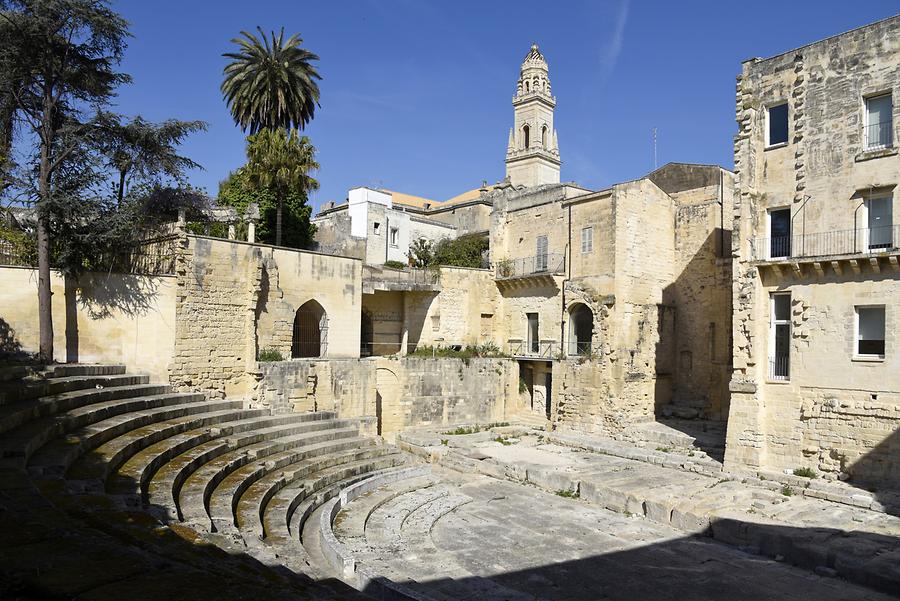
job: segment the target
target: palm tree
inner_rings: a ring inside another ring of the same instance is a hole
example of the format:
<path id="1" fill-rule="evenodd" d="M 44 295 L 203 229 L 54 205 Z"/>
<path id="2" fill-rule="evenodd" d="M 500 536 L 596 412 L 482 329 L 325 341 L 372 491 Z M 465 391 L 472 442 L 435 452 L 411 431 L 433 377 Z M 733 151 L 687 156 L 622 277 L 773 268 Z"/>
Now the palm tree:
<path id="1" fill-rule="evenodd" d="M 306 136 L 300 136 L 296 129 L 264 129 L 248 137 L 246 170 L 249 181 L 254 186 L 271 189 L 277 200 L 275 237 L 275 245 L 280 246 L 282 242 L 282 216 L 284 200 L 287 194 L 293 191 L 307 192 L 318 189 L 318 182 L 309 175 L 310 171 L 318 169 L 319 165 L 315 159 L 315 149 Z"/>
<path id="2" fill-rule="evenodd" d="M 285 40 L 283 27 L 277 38 L 273 30 L 270 40 L 258 26 L 259 37 L 242 30 L 241 37 L 231 40 L 240 47 L 238 52 L 226 53 L 222 55 L 232 60 L 224 69 L 224 79 L 220 89 L 236 123 L 244 131 L 254 134 L 262 129 L 291 128 L 303 129 L 312 118 L 320 96 L 317 80 L 322 79 L 311 62 L 320 59 L 317 55 L 301 47 L 302 39 L 296 34 Z"/>

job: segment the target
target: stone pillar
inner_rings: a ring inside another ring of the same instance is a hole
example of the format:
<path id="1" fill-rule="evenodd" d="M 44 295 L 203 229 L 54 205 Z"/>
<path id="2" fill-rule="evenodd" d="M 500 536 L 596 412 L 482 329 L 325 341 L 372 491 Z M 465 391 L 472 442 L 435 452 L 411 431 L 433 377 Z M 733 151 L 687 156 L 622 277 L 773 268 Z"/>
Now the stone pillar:
<path id="1" fill-rule="evenodd" d="M 228 225 L 228 239 L 231 240 L 235 240 L 236 236 L 236 231 L 234 222 L 229 222 Z"/>
<path id="2" fill-rule="evenodd" d="M 255 243 L 255 233 L 256 225 L 255 221 L 250 221 L 248 224 L 248 232 L 247 241 L 251 243 Z"/>

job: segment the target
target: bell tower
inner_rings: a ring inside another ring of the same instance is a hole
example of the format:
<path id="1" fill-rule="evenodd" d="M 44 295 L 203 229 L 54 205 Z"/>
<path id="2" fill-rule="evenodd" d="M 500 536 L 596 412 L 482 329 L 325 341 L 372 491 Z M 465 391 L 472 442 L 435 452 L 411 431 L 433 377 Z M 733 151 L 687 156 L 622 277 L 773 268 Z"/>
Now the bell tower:
<path id="1" fill-rule="evenodd" d="M 506 176 L 513 185 L 534 186 L 560 182 L 560 159 L 556 132 L 553 119 L 556 99 L 552 96 L 547 63 L 537 46 L 533 43 L 521 66 L 516 93 L 512 100 L 514 111 L 514 127 L 510 130 L 506 158 Z"/>

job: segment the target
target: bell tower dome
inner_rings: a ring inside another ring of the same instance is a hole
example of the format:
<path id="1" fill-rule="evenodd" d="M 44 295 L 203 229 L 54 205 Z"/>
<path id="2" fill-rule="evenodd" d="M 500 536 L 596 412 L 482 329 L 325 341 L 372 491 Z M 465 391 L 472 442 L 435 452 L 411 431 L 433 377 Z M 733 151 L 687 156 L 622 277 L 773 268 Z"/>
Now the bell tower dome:
<path id="1" fill-rule="evenodd" d="M 514 127 L 510 130 L 506 158 L 506 176 L 513 185 L 533 186 L 560 182 L 560 161 L 557 136 L 553 120 L 556 101 L 552 95 L 547 63 L 537 45 L 533 43 L 521 66 L 516 92 L 512 100 L 514 111 Z"/>

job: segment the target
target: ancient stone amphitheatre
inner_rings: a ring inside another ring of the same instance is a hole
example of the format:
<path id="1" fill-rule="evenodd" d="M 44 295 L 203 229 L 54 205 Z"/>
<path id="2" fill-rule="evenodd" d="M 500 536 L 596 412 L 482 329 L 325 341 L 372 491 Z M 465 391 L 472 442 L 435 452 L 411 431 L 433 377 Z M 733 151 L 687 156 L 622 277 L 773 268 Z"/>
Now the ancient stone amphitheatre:
<path id="1" fill-rule="evenodd" d="M 893 16 L 765 59 L 733 57 L 734 74 L 715 71 L 720 54 L 754 47 L 717 12 L 681 4 L 583 3 L 584 11 L 619 5 L 620 26 L 589 30 L 592 43 L 610 41 L 627 65 L 644 50 L 676 58 L 696 86 L 724 81 L 735 102 L 724 129 L 704 103 L 679 111 L 681 92 L 663 84 L 667 62 L 628 71 L 625 86 L 577 47 L 577 9 L 509 11 L 484 2 L 458 30 L 434 16 L 460 3 L 355 4 L 286 2 L 283 6 L 122 3 L 148 27 L 165 20 L 166 34 L 138 46 L 135 79 L 171 61 L 150 95 L 172 105 L 211 95 L 226 124 L 114 115 L 129 25 L 103 0 L 0 0 L 0 601 L 362 600 L 464 601 L 882 601 L 900 597 L 900 166 L 897 147 L 900 83 L 900 16 Z M 396 168 L 395 143 L 404 147 L 403 182 L 412 171 L 458 175 L 474 145 L 495 148 L 506 169 L 427 198 L 372 184 L 371 164 Z M 690 121 L 691 155 L 705 163 L 655 162 L 647 169 L 632 164 L 617 183 L 593 167 L 633 152 L 623 139 L 662 114 L 670 131 Z M 178 150 L 188 135 L 208 136 L 205 162 L 228 154 L 220 132 L 230 130 L 247 163 L 223 171 L 216 199 L 190 184 L 199 164 Z M 319 28 L 322 61 L 299 36 L 257 28 L 227 42 L 220 19 L 257 11 Z M 621 41 L 628 13 L 677 14 L 680 35 L 669 41 Z M 624 114 L 571 119 L 601 80 Z M 506 51 L 491 44 L 547 20 L 548 40 L 521 42 L 513 62 L 485 60 Z M 414 126 L 418 91 L 442 107 L 439 141 Z M 792 3 L 740 13 L 741 20 L 781 18 L 792 30 L 809 27 Z M 513 110 L 495 131 L 476 131 L 479 112 L 510 104 Z M 223 37 L 212 84 L 204 65 L 205 35 Z M 725 154 L 693 141 L 707 126 L 719 136 Z M 419 78 L 410 66 L 430 61 L 455 67 Z M 306 128 L 322 105 L 333 111 L 317 122 L 318 155 Z M 488 75 L 509 81 L 506 93 L 477 82 Z M 563 168 L 582 173 L 591 185 L 565 181 Z M 836 6 L 811 8 L 823 19 L 838 19 Z M 705 87 L 689 90 L 695 99 L 720 98 Z M 146 100 L 140 92 L 122 97 L 124 108 Z M 692 22 L 699 11 L 722 31 Z M 855 3 L 854 19 L 875 9 Z M 342 202 L 309 195 L 326 189 Z M 190 95 L 170 81 L 189 81 Z"/>

